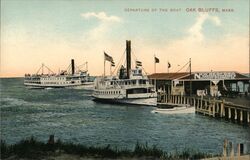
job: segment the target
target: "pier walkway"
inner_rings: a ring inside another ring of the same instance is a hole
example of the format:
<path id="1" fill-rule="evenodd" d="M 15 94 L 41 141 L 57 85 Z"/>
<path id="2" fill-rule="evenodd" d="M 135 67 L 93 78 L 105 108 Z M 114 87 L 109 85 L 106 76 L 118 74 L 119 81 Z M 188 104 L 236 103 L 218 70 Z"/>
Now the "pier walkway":
<path id="1" fill-rule="evenodd" d="M 243 97 L 229 98 L 222 98 L 226 100 L 224 101 L 230 102 L 236 104 L 242 105 L 250 108 L 250 96 L 244 97 L 246 96 L 241 96 Z"/>

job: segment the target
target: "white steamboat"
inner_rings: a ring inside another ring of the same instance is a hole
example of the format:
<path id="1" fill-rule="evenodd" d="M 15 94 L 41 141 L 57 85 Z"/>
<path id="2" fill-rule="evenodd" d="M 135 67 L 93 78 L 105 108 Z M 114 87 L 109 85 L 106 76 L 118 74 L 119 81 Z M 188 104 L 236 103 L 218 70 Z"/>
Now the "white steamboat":
<path id="1" fill-rule="evenodd" d="M 120 68 L 118 72 L 118 76 L 111 76 L 107 77 L 103 76 L 104 77 L 99 77 L 95 79 L 93 96 L 96 101 L 100 101 L 112 103 L 121 103 L 134 104 L 145 105 L 156 106 L 157 104 L 157 94 L 155 90 L 154 91 L 154 86 L 149 83 L 149 78 L 145 75 L 143 75 L 142 70 L 140 66 L 136 66 L 135 69 L 131 69 L 131 43 L 130 41 L 126 41 L 126 68 L 122 66 Z"/>
<path id="2" fill-rule="evenodd" d="M 24 81 L 24 85 L 30 88 L 75 88 L 92 90 L 93 88 L 94 83 L 87 71 L 87 69 L 83 71 L 79 69 L 75 70 L 74 60 L 72 58 L 71 63 L 71 64 L 68 71 L 62 71 L 58 74 L 54 74 L 50 69 L 43 64 L 39 69 L 37 73 L 35 74 L 29 75 L 31 74 L 25 74 Z M 48 68 L 48 73 L 46 74 L 43 73 L 44 68 Z M 39 74 L 40 69 L 43 72 Z M 87 61 L 85 64 L 87 65 Z"/>

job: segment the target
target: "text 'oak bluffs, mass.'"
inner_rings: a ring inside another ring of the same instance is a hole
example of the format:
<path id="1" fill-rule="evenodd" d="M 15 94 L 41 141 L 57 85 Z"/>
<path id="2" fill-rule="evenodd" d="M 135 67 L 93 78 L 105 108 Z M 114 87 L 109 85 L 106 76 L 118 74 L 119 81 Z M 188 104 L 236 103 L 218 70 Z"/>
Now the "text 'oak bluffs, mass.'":
<path id="1" fill-rule="evenodd" d="M 231 8 L 194 8 L 190 7 L 192 8 L 124 8 L 124 11 L 127 12 L 142 12 L 155 13 L 159 13 L 176 12 L 174 13 L 178 12 L 195 13 L 222 13 L 235 12 L 235 9 Z"/>

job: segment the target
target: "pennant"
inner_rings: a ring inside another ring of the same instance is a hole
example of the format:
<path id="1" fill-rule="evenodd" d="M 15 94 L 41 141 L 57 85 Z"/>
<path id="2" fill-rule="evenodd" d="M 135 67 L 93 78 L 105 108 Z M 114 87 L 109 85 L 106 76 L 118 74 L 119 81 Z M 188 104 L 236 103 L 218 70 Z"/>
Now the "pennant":
<path id="1" fill-rule="evenodd" d="M 159 58 L 155 57 L 155 63 L 159 63 L 159 61 L 160 63 Z"/>
<path id="2" fill-rule="evenodd" d="M 106 53 L 104 51 L 104 60 L 106 60 L 112 62 L 113 60 L 113 58 Z"/>
<path id="3" fill-rule="evenodd" d="M 142 66 L 142 62 L 140 61 L 136 61 L 136 66 Z"/>
<path id="4" fill-rule="evenodd" d="M 168 61 L 168 68 L 171 68 L 171 65 Z"/>

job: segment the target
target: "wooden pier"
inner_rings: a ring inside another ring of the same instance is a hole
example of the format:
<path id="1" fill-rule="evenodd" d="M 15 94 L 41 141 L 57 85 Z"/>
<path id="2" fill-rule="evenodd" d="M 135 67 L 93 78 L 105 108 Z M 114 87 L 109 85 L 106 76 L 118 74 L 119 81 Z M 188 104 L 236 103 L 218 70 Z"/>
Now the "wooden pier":
<path id="1" fill-rule="evenodd" d="M 226 120 L 227 120 L 241 124 L 249 125 L 250 127 L 250 105 L 248 106 L 239 105 L 228 102 L 227 103 L 224 99 L 220 100 L 213 98 L 197 97 L 177 95 L 172 95 L 160 94 L 159 97 L 160 101 L 164 103 L 169 103 L 173 104 L 186 105 L 194 106 L 195 108 L 195 112 L 198 114 L 202 114 L 208 116 L 222 118 Z"/>

